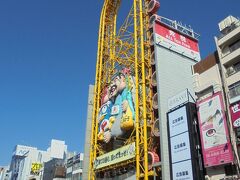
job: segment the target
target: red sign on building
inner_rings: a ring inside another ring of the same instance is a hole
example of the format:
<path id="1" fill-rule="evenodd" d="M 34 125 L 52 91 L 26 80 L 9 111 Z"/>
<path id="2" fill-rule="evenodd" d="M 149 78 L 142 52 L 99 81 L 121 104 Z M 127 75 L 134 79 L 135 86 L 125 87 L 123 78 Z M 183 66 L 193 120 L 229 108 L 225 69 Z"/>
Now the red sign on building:
<path id="1" fill-rule="evenodd" d="M 157 44 L 164 47 L 188 57 L 189 57 L 198 61 L 200 60 L 200 55 L 199 50 L 198 41 L 193 39 L 188 36 L 184 34 L 182 34 L 178 31 L 170 28 L 160 23 L 156 23 L 155 25 L 155 29 L 156 43 Z"/>
<path id="2" fill-rule="evenodd" d="M 240 102 L 236 103 L 230 106 L 231 117 L 233 126 L 235 128 L 240 127 Z"/>

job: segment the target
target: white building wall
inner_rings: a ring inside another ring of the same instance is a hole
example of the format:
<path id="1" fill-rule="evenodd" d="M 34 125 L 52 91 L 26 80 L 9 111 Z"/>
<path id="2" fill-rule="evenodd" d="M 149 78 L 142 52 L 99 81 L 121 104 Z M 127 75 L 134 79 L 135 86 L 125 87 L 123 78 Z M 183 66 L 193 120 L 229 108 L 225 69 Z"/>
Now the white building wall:
<path id="1" fill-rule="evenodd" d="M 0 167 L 0 180 L 11 180 L 9 178 L 10 174 L 8 173 L 9 167 L 10 166 L 3 166 L 5 167 Z"/>
<path id="2" fill-rule="evenodd" d="M 30 178 L 30 177 L 34 177 L 38 180 L 39 179 L 41 179 L 41 172 L 39 176 L 35 176 L 30 174 L 32 165 L 32 163 L 42 163 L 42 165 L 46 162 L 54 158 L 64 159 L 66 155 L 67 150 L 67 146 L 64 141 L 54 140 L 51 141 L 51 146 L 49 147 L 47 151 L 38 150 L 36 147 L 31 147 L 27 146 L 17 145 L 15 150 L 14 151 L 13 156 L 13 161 L 12 163 L 13 165 L 16 161 L 14 159 L 17 159 L 21 158 L 21 160 L 19 166 L 18 176 L 17 180 L 26 180 Z"/>
<path id="3" fill-rule="evenodd" d="M 191 66 L 195 64 L 196 62 L 180 54 L 174 52 L 161 46 L 155 45 L 155 52 L 156 68 L 157 78 L 158 86 L 157 84 L 158 94 L 159 113 L 160 121 L 160 132 L 161 154 L 162 170 L 162 174 L 163 180 L 170 180 L 169 157 L 168 145 L 167 124 L 167 119 L 166 114 L 168 111 L 168 99 L 182 91 L 188 88 L 193 96 L 192 83 L 193 83 Z"/>
<path id="4" fill-rule="evenodd" d="M 214 92 L 222 91 L 222 83 L 218 65 L 217 64 L 200 74 L 193 72 L 193 80 L 194 78 L 193 87 L 195 93 L 196 93 L 199 100 L 204 99 L 212 95 L 213 91 Z M 209 89 L 209 91 L 206 90 Z"/>
<path id="5" fill-rule="evenodd" d="M 83 180 L 88 179 L 88 173 L 89 163 L 90 153 L 91 135 L 92 117 L 93 103 L 93 99 L 94 87 L 93 85 L 89 85 L 88 103 L 87 114 L 86 126 L 85 135 L 85 140 L 84 153 L 83 170 Z"/>
<path id="6" fill-rule="evenodd" d="M 66 154 L 67 148 L 67 146 L 66 146 L 64 141 L 54 140 L 54 138 L 51 142 L 50 153 L 51 153 L 51 157 L 54 158 L 63 159 L 65 154 Z"/>

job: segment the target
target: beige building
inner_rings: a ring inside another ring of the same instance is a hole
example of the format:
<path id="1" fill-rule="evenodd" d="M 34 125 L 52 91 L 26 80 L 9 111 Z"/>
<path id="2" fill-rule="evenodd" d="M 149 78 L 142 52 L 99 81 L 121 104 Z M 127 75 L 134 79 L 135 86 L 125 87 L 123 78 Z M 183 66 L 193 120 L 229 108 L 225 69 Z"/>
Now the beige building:
<path id="1" fill-rule="evenodd" d="M 233 159 L 233 163 L 227 163 L 219 164 L 214 166 L 206 167 L 206 179 L 215 180 L 235 176 L 239 171 L 239 160 L 238 145 L 239 143 L 237 138 L 240 131 L 239 127 L 233 127 L 233 117 L 231 113 L 231 108 L 235 106 L 235 112 L 240 112 L 240 106 L 238 110 L 237 108 L 240 101 L 240 21 L 236 18 L 232 16 L 227 17 L 219 23 L 220 36 L 215 37 L 217 51 L 195 65 L 193 67 L 193 77 L 194 81 L 193 86 L 198 101 L 201 101 L 210 97 L 217 93 L 221 93 L 223 96 L 223 100 L 224 112 L 225 110 L 229 137 L 231 144 Z M 235 114 L 235 118 L 238 116 L 240 119 L 239 114 Z"/>
<path id="2" fill-rule="evenodd" d="M 219 23 L 219 29 L 221 34 L 217 37 L 215 37 L 215 40 L 220 62 L 222 68 L 223 74 L 224 86 L 228 97 L 226 98 L 230 101 L 228 103 L 232 104 L 237 102 L 240 101 L 240 20 L 232 16 L 229 16 Z"/>

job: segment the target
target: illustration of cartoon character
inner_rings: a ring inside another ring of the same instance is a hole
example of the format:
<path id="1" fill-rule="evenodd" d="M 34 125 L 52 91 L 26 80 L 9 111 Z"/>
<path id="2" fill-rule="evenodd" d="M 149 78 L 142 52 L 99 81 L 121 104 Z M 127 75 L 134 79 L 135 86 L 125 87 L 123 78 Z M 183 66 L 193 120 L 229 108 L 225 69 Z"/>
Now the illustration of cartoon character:
<path id="1" fill-rule="evenodd" d="M 115 120 L 113 124 L 112 125 L 110 130 L 105 132 L 104 135 L 104 139 L 106 143 L 108 143 L 112 137 L 118 137 L 122 136 L 126 132 L 132 130 L 134 127 L 135 113 L 133 99 L 131 90 L 132 88 L 132 80 L 126 70 L 124 71 L 123 69 L 123 71 L 116 73 L 113 77 L 111 83 L 109 87 L 109 98 L 110 100 L 113 104 L 111 110 L 111 116 L 113 116 Z"/>
<path id="2" fill-rule="evenodd" d="M 108 90 L 108 88 L 105 88 L 103 94 L 101 101 L 102 106 L 101 106 L 98 117 L 99 126 L 98 131 L 98 140 L 103 141 L 104 139 L 104 132 L 109 131 L 111 129 L 112 125 L 114 122 L 114 117 L 111 116 L 112 103 L 109 99 Z"/>

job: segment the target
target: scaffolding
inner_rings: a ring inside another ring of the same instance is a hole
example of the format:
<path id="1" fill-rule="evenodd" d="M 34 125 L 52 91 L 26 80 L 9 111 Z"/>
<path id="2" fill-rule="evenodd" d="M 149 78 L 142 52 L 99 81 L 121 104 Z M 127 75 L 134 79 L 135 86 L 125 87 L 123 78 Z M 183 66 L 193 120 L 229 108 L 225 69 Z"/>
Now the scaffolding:
<path id="1" fill-rule="evenodd" d="M 154 148 L 154 141 L 151 134 L 154 120 L 154 114 L 152 108 L 152 96 L 151 77 L 152 73 L 151 62 L 151 48 L 149 41 L 151 33 L 149 30 L 149 14 L 146 10 L 150 0 L 133 0 L 128 14 L 121 27 L 117 30 L 118 11 L 121 4 L 121 0 L 105 0 L 103 6 L 100 19 L 99 33 L 97 58 L 93 108 L 92 119 L 90 157 L 89 172 L 88 179 L 97 179 L 97 173 L 105 172 L 106 170 L 126 167 L 131 166 L 135 166 L 136 179 L 143 179 L 147 180 L 149 176 L 153 176 L 153 170 L 149 170 L 148 157 L 148 151 Z M 106 151 L 98 139 L 98 133 L 99 129 L 98 116 L 99 110 L 101 106 L 102 91 L 110 83 L 112 75 L 116 74 L 118 67 L 125 67 L 129 69 L 134 79 L 135 84 L 134 88 L 135 122 L 134 128 L 130 136 L 124 142 L 124 146 L 135 142 L 135 156 L 131 159 L 111 165 L 111 167 L 105 167 L 98 169 L 94 168 L 94 162 L 96 158 L 106 153 Z"/>

